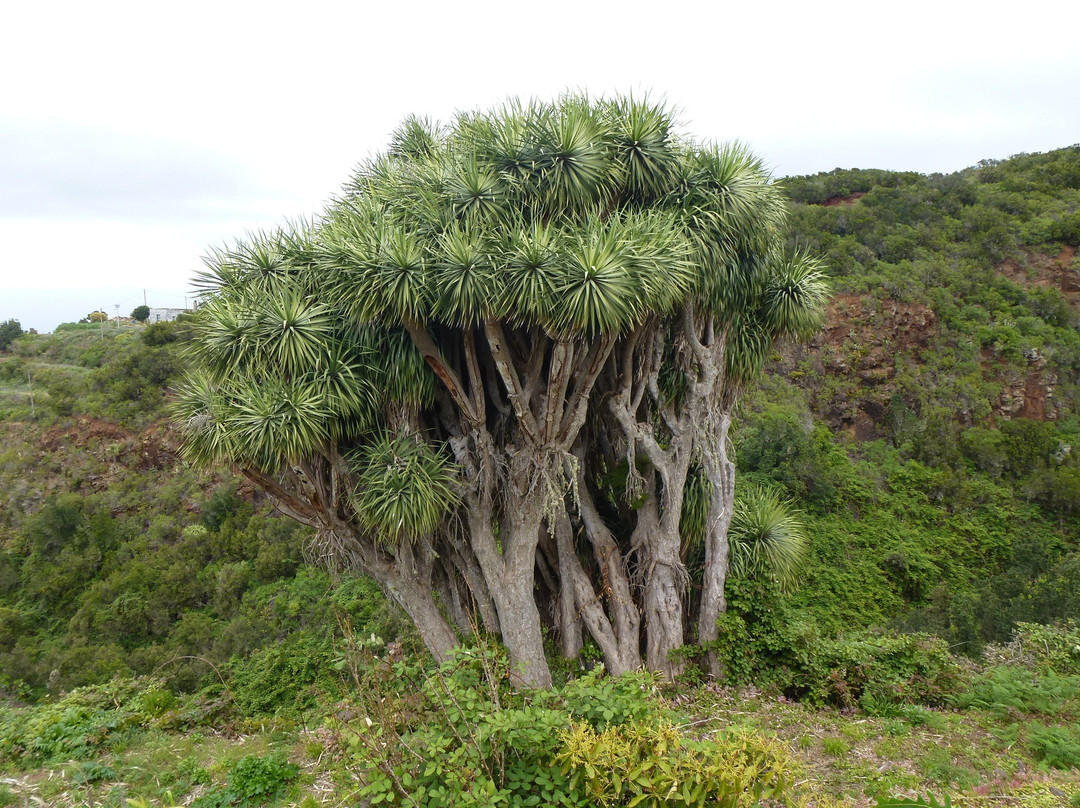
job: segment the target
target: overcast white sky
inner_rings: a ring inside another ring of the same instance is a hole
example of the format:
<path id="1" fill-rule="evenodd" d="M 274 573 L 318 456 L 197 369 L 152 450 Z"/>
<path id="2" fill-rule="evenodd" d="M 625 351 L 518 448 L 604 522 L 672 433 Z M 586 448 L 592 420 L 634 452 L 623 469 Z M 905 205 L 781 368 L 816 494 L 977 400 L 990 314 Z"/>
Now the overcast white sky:
<path id="1" fill-rule="evenodd" d="M 320 209 L 357 163 L 384 149 L 391 132 L 408 112 L 445 119 L 458 109 L 488 108 L 511 96 L 551 98 L 566 90 L 649 93 L 678 107 L 686 131 L 701 139 L 747 141 L 781 176 L 860 166 L 948 173 L 987 158 L 1056 148 L 1080 142 L 1080 4 L 1072 0 L 997 4 L 982 2 L 618 2 L 353 2 L 51 2 L 40 0 L 5 5 L 0 33 L 0 315 L 45 332 L 100 307 L 126 314 L 146 297 L 151 306 L 180 306 L 207 247 Z"/>

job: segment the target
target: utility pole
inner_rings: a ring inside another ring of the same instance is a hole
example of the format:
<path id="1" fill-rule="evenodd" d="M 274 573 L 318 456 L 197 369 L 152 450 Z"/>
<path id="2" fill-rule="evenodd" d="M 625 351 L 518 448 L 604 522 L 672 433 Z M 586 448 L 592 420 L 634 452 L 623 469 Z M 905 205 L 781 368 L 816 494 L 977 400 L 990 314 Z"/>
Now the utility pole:
<path id="1" fill-rule="evenodd" d="M 104 311 L 104 307 L 100 307 L 100 312 L 104 315 L 101 319 L 101 340 L 105 339 L 104 338 L 105 321 L 107 320 L 107 316 Z"/>
<path id="2" fill-rule="evenodd" d="M 32 420 L 36 420 L 36 413 L 30 368 L 27 368 L 27 374 L 31 407 Z"/>

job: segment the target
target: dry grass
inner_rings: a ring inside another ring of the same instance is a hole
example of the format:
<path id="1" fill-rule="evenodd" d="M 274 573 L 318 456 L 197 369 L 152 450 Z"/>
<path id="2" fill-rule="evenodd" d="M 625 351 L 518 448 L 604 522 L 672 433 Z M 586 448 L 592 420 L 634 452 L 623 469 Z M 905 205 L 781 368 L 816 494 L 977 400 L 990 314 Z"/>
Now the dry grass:
<path id="1" fill-rule="evenodd" d="M 793 801 L 801 808 L 841 805 L 872 806 L 879 797 L 893 796 L 948 795 L 957 808 L 1019 805 L 1067 807 L 1072 796 L 1080 793 L 1080 772 L 1055 770 L 1039 766 L 1023 749 L 1005 744 L 993 731 L 991 718 L 975 711 L 912 710 L 909 716 L 887 718 L 845 714 L 837 710 L 811 708 L 750 689 L 703 688 L 695 697 L 676 699 L 676 708 L 693 711 L 695 729 L 704 734 L 732 725 L 748 726 L 775 735 L 787 743 L 801 768 Z"/>

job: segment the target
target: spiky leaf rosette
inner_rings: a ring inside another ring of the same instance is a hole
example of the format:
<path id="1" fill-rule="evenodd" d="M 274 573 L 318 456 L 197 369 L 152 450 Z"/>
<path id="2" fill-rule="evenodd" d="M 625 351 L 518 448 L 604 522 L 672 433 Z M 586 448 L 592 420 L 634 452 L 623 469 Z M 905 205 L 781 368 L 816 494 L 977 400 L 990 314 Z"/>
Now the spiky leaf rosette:
<path id="1" fill-rule="evenodd" d="M 331 436 L 334 420 L 325 392 L 310 383 L 284 380 L 279 377 L 240 378 L 229 384 L 211 384 L 207 379 L 194 377 L 182 385 L 173 405 L 174 417 L 179 421 L 184 438 L 183 454 L 198 463 L 229 461 L 275 474 L 285 463 L 300 460 L 325 447 Z"/>
<path id="2" fill-rule="evenodd" d="M 760 161 L 741 145 L 698 147 L 672 138 L 670 114 L 661 107 L 632 99 L 597 102 L 571 95 L 555 103 L 510 104 L 495 113 L 462 114 L 446 130 L 409 120 L 397 136 L 390 156 L 363 166 L 323 222 L 319 235 L 319 269 L 356 322 L 444 324 L 454 328 L 468 327 L 491 315 L 521 326 L 536 325 L 565 339 L 629 330 L 649 314 L 664 314 L 688 298 L 725 318 L 758 307 L 777 250 L 786 213 L 783 200 Z"/>
<path id="3" fill-rule="evenodd" d="M 613 148 L 625 189 L 629 197 L 642 204 L 660 197 L 672 189 L 677 177 L 677 156 L 671 134 L 672 121 L 670 113 L 661 107 L 645 101 L 630 98 L 617 100 L 608 105 L 607 114 L 611 121 Z"/>
<path id="4" fill-rule="evenodd" d="M 455 482 L 455 467 L 450 461 L 413 436 L 384 433 L 376 440 L 350 454 L 349 461 L 357 475 L 357 485 L 348 499 L 361 525 L 389 545 L 412 541 L 430 534 L 458 504 L 460 499 Z"/>
<path id="5" fill-rule="evenodd" d="M 215 297 L 264 293 L 280 287 L 281 282 L 296 278 L 314 260 L 313 245 L 313 225 L 305 220 L 269 231 L 256 234 L 243 241 L 237 241 L 233 247 L 212 249 L 204 261 L 206 269 L 196 274 L 194 286 L 200 296 Z"/>
<path id="6" fill-rule="evenodd" d="M 220 416 L 220 397 L 215 386 L 207 375 L 191 374 L 179 385 L 170 404 L 170 414 L 179 427 L 183 439 L 181 451 L 184 457 L 200 465 L 230 460 L 227 450 L 227 438 Z"/>
<path id="7" fill-rule="evenodd" d="M 366 326 L 358 329 L 357 339 L 367 359 L 366 374 L 376 393 L 378 406 L 384 411 L 395 410 L 402 406 L 409 408 L 430 406 L 435 400 L 435 377 L 407 333 L 401 327 L 389 328 Z"/>
<path id="8" fill-rule="evenodd" d="M 438 126 L 428 118 L 421 118 L 414 115 L 409 115 L 395 132 L 391 140 L 389 151 L 391 155 L 402 159 L 419 161 L 432 157 L 439 147 L 440 135 Z"/>
<path id="9" fill-rule="evenodd" d="M 751 486 L 744 489 L 737 498 L 729 532 L 731 547 L 731 568 L 735 575 L 744 577 L 756 574 L 772 575 L 783 589 L 787 589 L 793 586 L 808 554 L 809 542 L 801 515 L 790 500 L 784 500 L 775 491 L 757 486 Z"/>
<path id="10" fill-rule="evenodd" d="M 770 332 L 783 339 L 808 339 L 820 329 L 828 296 L 828 285 L 820 260 L 799 251 L 789 259 L 779 264 L 766 279 L 760 318 Z"/>

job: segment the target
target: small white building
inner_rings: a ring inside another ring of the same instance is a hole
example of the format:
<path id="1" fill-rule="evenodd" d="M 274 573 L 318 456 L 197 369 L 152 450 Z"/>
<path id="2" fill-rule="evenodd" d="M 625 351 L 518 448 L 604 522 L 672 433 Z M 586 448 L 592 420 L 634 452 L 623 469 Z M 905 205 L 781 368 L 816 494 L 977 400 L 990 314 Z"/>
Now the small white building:
<path id="1" fill-rule="evenodd" d="M 190 309 L 178 308 L 157 308 L 151 307 L 149 316 L 147 320 L 148 323 L 167 322 L 173 321 L 181 314 L 190 311 Z"/>

